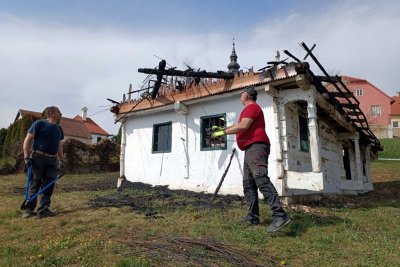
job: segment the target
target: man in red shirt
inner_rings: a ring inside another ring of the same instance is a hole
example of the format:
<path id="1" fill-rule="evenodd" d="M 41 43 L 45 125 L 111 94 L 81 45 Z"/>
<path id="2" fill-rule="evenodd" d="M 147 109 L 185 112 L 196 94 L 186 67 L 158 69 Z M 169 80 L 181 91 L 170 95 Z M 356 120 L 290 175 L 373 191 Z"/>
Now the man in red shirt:
<path id="1" fill-rule="evenodd" d="M 272 224 L 268 227 L 267 232 L 272 233 L 277 231 L 285 226 L 290 222 L 290 218 L 283 209 L 277 192 L 268 175 L 268 159 L 270 152 L 270 142 L 265 130 L 265 122 L 263 113 L 261 107 L 256 103 L 257 97 L 257 92 L 253 87 L 249 87 L 242 92 L 241 97 L 241 102 L 245 107 L 240 115 L 238 123 L 225 128 L 213 127 L 212 137 L 217 137 L 232 134 L 236 134 L 236 142 L 240 150 L 245 150 L 243 178 L 243 186 L 245 199 L 249 205 L 249 209 L 247 215 L 239 221 L 244 222 L 248 222 L 252 224 L 259 224 L 260 220 L 258 197 L 258 188 L 263 195 L 266 201 L 270 205 L 272 212 Z"/>

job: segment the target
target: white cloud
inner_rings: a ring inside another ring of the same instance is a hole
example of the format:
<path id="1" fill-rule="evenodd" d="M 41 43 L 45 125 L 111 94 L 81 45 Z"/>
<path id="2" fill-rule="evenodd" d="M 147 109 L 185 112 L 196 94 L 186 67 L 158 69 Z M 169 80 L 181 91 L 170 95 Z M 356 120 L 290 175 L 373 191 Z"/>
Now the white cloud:
<path id="1" fill-rule="evenodd" d="M 13 120 L 19 108 L 41 111 L 46 105 L 58 105 L 65 116 L 72 117 L 80 113 L 80 109 L 86 105 L 89 109 L 88 114 L 93 114 L 105 109 L 104 105 L 110 104 L 106 99 L 122 100 L 122 94 L 126 92 L 131 82 L 135 90 L 146 76 L 137 72 L 138 68 L 151 68 L 157 66 L 159 59 L 152 55 L 164 58 L 173 66 L 184 69 L 183 61 L 195 68 L 201 68 L 211 71 L 226 70 L 231 50 L 232 37 L 222 32 L 210 32 L 191 34 L 180 33 L 173 29 L 163 34 L 152 35 L 150 29 L 146 35 L 143 28 L 139 33 L 110 29 L 91 30 L 52 23 L 40 24 L 14 17 L 0 14 L 0 59 L 2 63 L 0 67 L 1 107 L 0 127 L 7 127 Z M 310 46 L 316 42 L 315 54 L 328 71 L 337 71 L 343 74 L 365 78 L 389 94 L 394 95 L 399 89 L 395 78 L 399 69 L 396 64 L 400 58 L 398 49 L 400 45 L 400 5 L 395 1 L 379 2 L 367 2 L 339 1 L 337 6 L 332 5 L 321 13 L 300 14 L 293 12 L 288 15 L 268 18 L 249 29 L 238 28 L 235 38 L 239 64 L 243 67 L 261 68 L 269 61 L 274 59 L 275 51 L 287 49 L 301 59 L 306 54 L 298 45 L 298 41 L 304 41 Z M 117 127 L 109 110 L 93 115 L 93 119 L 111 133 L 117 133 Z M 318 72 L 313 65 L 313 71 Z"/>

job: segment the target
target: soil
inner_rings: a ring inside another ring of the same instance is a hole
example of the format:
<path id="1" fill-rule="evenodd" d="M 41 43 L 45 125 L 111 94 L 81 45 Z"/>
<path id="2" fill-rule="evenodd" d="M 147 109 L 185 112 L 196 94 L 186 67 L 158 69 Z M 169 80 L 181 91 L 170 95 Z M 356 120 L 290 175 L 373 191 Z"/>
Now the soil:
<path id="1" fill-rule="evenodd" d="M 206 209 L 225 209 L 238 201 L 244 203 L 242 197 L 235 195 L 229 195 L 217 196 L 214 201 L 212 199 L 213 195 L 184 190 L 171 190 L 166 186 L 153 186 L 146 184 L 135 182 L 134 183 L 125 181 L 121 187 L 111 194 L 104 196 L 100 196 L 90 201 L 91 206 L 96 207 L 113 207 L 130 206 L 134 211 L 147 217 L 155 217 L 159 219 L 161 210 L 172 210 L 190 205 L 197 210 Z"/>

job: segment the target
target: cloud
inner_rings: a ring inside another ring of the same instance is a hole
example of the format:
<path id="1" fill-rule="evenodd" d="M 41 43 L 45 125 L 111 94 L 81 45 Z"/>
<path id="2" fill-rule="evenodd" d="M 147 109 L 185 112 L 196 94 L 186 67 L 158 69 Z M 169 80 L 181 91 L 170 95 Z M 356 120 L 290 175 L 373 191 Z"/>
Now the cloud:
<path id="1" fill-rule="evenodd" d="M 299 58 L 304 58 L 305 51 L 295 44 L 301 41 L 305 41 L 309 47 L 316 42 L 317 46 L 314 52 L 325 68 L 333 72 L 367 79 L 390 95 L 394 94 L 398 86 L 395 80 L 398 70 L 394 63 L 400 59 L 399 49 L 400 45 L 400 19 L 398 15 L 400 11 L 400 3 L 393 1 L 374 2 L 370 1 L 339 1 L 337 5 L 332 5 L 323 12 L 304 15 L 298 14 L 294 12 L 285 16 L 268 19 L 253 30 L 247 43 L 251 43 L 254 49 L 248 49 L 244 57 L 248 59 L 256 59 L 251 62 L 261 63 L 261 57 L 273 59 L 272 51 L 286 48 Z M 264 52 L 257 56 L 260 50 L 254 46 L 258 43 L 264 47 Z M 315 65 L 311 67 L 315 72 L 317 68 Z"/>
<path id="2" fill-rule="evenodd" d="M 0 17 L 0 34 L 2 38 L 0 45 L 0 66 L 1 108 L 0 127 L 7 127 L 13 120 L 19 108 L 41 111 L 47 105 L 58 105 L 66 117 L 73 117 L 80 113 L 80 109 L 85 106 L 89 107 L 88 115 L 94 114 L 92 118 L 108 131 L 115 134 L 119 128 L 114 123 L 112 114 L 104 107 L 110 104 L 106 98 L 122 101 L 122 95 L 127 92 L 130 82 L 136 90 L 146 76 L 137 72 L 137 68 L 152 68 L 158 64 L 159 59 L 153 55 L 166 59 L 168 63 L 181 69 L 186 68 L 183 62 L 193 67 L 211 71 L 226 70 L 232 47 L 232 37 L 225 32 L 212 30 L 212 25 L 192 33 L 186 33 L 172 28 L 168 31 L 155 34 L 143 27 L 138 31 L 128 31 L 126 27 L 87 28 L 83 25 L 65 25 L 54 21 L 38 22 L 2 13 Z M 296 9 L 273 16 L 264 17 L 259 13 L 260 21 L 251 27 L 242 29 L 239 24 L 235 36 L 239 64 L 244 68 L 253 66 L 257 69 L 265 66 L 267 61 L 273 60 L 277 49 L 281 51 L 281 57 L 285 58 L 282 50 L 287 49 L 299 58 L 303 58 L 306 52 L 298 46 L 298 41 L 304 41 L 310 46 L 316 42 L 315 54 L 328 71 L 367 79 L 390 95 L 394 95 L 398 85 L 396 81 L 400 42 L 400 4 L 395 1 L 381 1 L 377 3 L 370 1 L 338 1 L 319 12 L 298 13 Z M 317 68 L 312 66 L 313 71 L 317 73 Z"/>

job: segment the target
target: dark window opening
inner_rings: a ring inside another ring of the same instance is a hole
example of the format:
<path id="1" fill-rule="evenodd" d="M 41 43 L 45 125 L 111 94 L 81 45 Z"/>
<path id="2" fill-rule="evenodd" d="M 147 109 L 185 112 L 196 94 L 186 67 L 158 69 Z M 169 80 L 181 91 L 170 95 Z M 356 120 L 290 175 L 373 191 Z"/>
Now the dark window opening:
<path id="1" fill-rule="evenodd" d="M 309 152 L 309 136 L 308 123 L 308 119 L 301 115 L 299 115 L 299 122 L 300 140 L 300 151 L 307 152 Z"/>
<path id="2" fill-rule="evenodd" d="M 172 122 L 169 122 L 165 123 L 157 124 L 153 125 L 153 137 L 152 152 L 155 153 L 160 153 L 171 152 L 172 134 Z"/>
<path id="3" fill-rule="evenodd" d="M 97 142 L 100 142 L 102 138 L 101 137 L 97 137 Z"/>
<path id="4" fill-rule="evenodd" d="M 363 176 L 366 176 L 366 167 L 365 164 L 366 166 L 366 162 L 364 159 L 362 162 L 362 166 Z"/>
<path id="5" fill-rule="evenodd" d="M 201 119 L 200 129 L 201 137 L 201 150 L 225 150 L 227 147 L 227 140 L 226 136 L 218 137 L 215 138 L 211 136 L 212 132 L 212 126 L 226 127 L 226 114 L 220 114 L 216 115 L 203 117 L 199 118 Z"/>
<path id="6" fill-rule="evenodd" d="M 350 158 L 349 151 L 348 147 L 344 146 L 343 147 L 343 162 L 345 171 L 346 179 L 347 180 L 351 180 L 351 173 Z"/>

